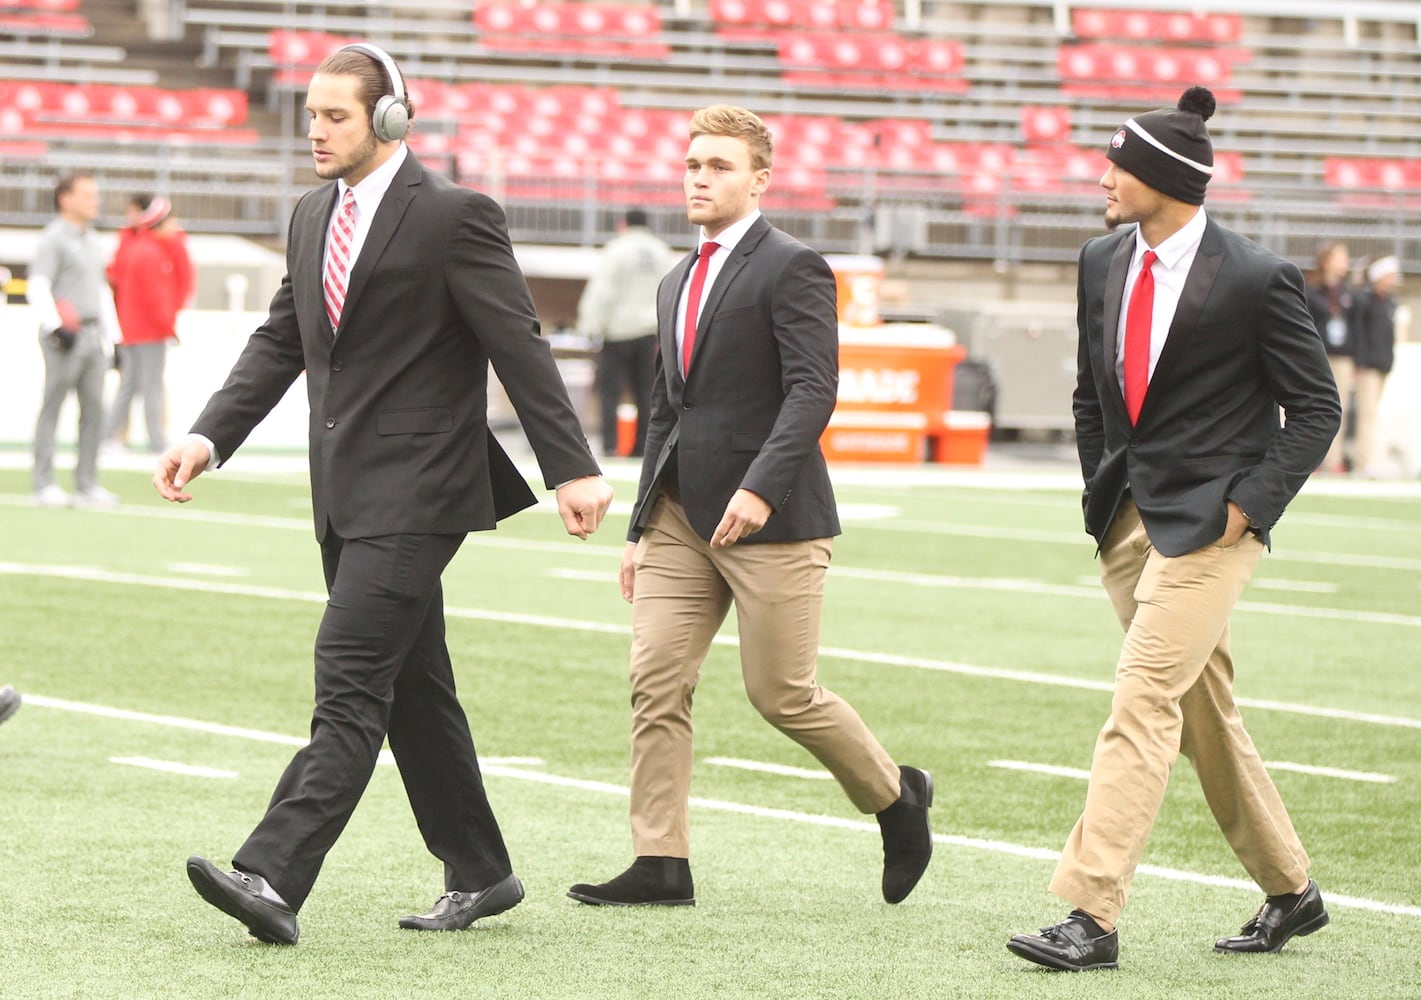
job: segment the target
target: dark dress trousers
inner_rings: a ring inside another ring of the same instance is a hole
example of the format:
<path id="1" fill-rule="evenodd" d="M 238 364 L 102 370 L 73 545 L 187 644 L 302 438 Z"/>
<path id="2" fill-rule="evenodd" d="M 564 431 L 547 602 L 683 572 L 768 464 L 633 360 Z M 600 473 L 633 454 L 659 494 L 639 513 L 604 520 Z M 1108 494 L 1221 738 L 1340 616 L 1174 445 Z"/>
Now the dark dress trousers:
<path id="1" fill-rule="evenodd" d="M 371 221 L 366 240 L 352 268 L 338 337 L 333 336 L 322 295 L 323 251 L 338 185 L 326 184 L 299 200 L 288 228 L 287 276 L 222 388 L 212 398 L 191 430 L 210 439 L 223 459 L 231 456 L 302 371 L 306 371 L 310 413 L 309 459 L 314 519 L 330 596 L 315 646 L 316 702 L 309 744 L 298 752 L 279 783 L 265 817 L 233 859 L 237 867 L 264 876 L 293 908 L 299 908 L 368 781 L 387 732 L 425 843 L 445 864 L 447 889 L 480 890 L 510 873 L 510 862 L 484 790 L 465 714 L 457 699 L 444 630 L 440 575 L 466 532 L 494 528 L 497 519 L 534 503 L 532 493 L 487 428 L 487 368 L 491 361 L 519 417 L 548 487 L 599 472 L 545 340 L 510 244 L 502 212 L 491 199 L 426 170 L 411 154 L 401 165 Z"/>

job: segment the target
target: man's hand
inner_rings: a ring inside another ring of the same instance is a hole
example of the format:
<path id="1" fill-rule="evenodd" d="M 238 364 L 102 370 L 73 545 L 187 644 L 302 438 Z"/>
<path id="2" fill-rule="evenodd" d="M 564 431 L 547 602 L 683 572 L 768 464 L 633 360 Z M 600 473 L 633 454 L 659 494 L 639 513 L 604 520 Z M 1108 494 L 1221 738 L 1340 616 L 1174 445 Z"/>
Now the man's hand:
<path id="1" fill-rule="evenodd" d="M 211 459 L 210 450 L 200 441 L 188 439 L 174 446 L 162 455 L 153 478 L 153 484 L 161 496 L 169 501 L 185 503 L 192 499 L 191 495 L 183 492 L 183 488 L 204 471 Z"/>
<path id="2" fill-rule="evenodd" d="M 741 488 L 737 490 L 728 503 L 726 510 L 709 543 L 713 548 L 729 546 L 761 529 L 772 514 L 772 508 L 765 500 L 750 490 Z"/>
<path id="3" fill-rule="evenodd" d="M 638 543 L 628 542 L 624 550 L 619 570 L 619 580 L 622 597 L 629 603 L 633 602 L 634 592 L 635 575 L 634 554 Z"/>
<path id="4" fill-rule="evenodd" d="M 613 494 L 612 487 L 600 476 L 588 476 L 571 481 L 558 488 L 556 494 L 559 512 L 568 533 L 584 540 L 598 528 L 610 504 Z"/>
<path id="5" fill-rule="evenodd" d="M 1227 501 L 1227 512 L 1228 520 L 1224 534 L 1220 540 L 1220 545 L 1224 547 L 1231 547 L 1241 541 L 1248 529 L 1249 517 L 1240 506 L 1232 501 Z"/>

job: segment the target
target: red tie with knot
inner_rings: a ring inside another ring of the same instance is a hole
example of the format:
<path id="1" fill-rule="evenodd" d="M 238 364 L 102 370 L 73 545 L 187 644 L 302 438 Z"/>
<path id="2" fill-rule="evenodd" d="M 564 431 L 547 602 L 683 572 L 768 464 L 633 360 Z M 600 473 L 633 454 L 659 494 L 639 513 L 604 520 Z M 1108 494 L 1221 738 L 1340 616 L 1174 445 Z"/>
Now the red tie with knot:
<path id="1" fill-rule="evenodd" d="M 1127 309 L 1124 351 L 1124 396 L 1128 414 L 1133 425 L 1137 423 L 1148 386 L 1150 358 L 1154 284 L 1151 268 L 1157 257 L 1154 251 L 1147 250 L 1143 257 L 1142 267 L 1133 289 Z"/>
<path id="2" fill-rule="evenodd" d="M 323 285 L 325 306 L 333 332 L 338 328 L 345 301 L 351 252 L 357 223 L 357 208 L 352 189 L 347 188 L 342 201 L 331 222 L 328 238 L 328 253 Z"/>
<path id="3" fill-rule="evenodd" d="M 711 259 L 720 244 L 708 240 L 700 247 L 699 256 L 688 291 L 682 345 L 682 362 L 683 376 L 688 375 L 696 337 L 701 298 Z"/>

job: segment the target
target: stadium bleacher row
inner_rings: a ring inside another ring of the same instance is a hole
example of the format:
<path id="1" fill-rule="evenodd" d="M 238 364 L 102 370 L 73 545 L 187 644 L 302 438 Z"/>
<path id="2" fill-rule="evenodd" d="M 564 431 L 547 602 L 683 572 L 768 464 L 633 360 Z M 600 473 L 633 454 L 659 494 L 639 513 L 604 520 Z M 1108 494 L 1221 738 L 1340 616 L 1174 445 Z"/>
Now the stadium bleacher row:
<path id="1" fill-rule="evenodd" d="M 382 43 L 403 64 L 418 106 L 415 142 L 421 153 L 505 200 L 521 236 L 544 242 L 602 240 L 615 208 L 629 200 L 674 207 L 687 111 L 716 98 L 740 101 L 762 112 L 777 129 L 779 153 L 771 204 L 803 219 L 831 249 L 862 249 L 866 224 L 912 253 L 1057 260 L 1073 252 L 1080 228 L 1098 222 L 1099 143 L 1130 112 L 1169 102 L 1192 82 L 1212 87 L 1221 105 L 1211 128 L 1221 155 L 1210 197 L 1222 210 L 1249 214 L 1251 226 L 1312 246 L 1321 225 L 1374 240 L 1421 267 L 1421 248 L 1407 230 L 1421 194 L 1421 56 L 1417 4 L 1397 3 L 1395 20 L 1347 22 L 1342 8 L 1301 0 L 1296 18 L 1273 11 L 1205 13 L 1161 0 L 1098 4 L 839 0 L 682 0 L 670 4 L 418 0 L 374 5 L 350 0 L 184 0 L 171 8 L 196 64 L 223 77 L 224 87 L 171 88 L 100 49 L 103 37 L 19 32 L 0 20 L 0 154 L 5 163 L 66 148 L 102 158 L 93 133 L 156 146 L 226 144 L 284 163 L 291 179 L 271 196 L 270 234 L 279 236 L 290 199 L 311 180 L 300 135 L 300 98 L 311 70 L 329 51 L 357 37 Z M 97 0 L 0 0 L 0 15 L 91 22 Z M 1004 235 L 1000 220 L 1028 229 Z M 189 219 L 222 229 L 222 219 Z"/>

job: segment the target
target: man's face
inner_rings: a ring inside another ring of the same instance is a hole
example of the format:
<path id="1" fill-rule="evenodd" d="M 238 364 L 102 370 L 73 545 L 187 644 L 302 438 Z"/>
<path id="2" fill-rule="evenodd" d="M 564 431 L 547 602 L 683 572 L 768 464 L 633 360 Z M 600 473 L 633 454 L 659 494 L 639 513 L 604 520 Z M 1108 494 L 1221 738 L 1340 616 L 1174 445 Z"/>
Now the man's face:
<path id="1" fill-rule="evenodd" d="M 1168 202 L 1167 197 L 1147 185 L 1132 174 L 1112 162 L 1100 180 L 1100 185 L 1107 193 L 1107 200 L 1104 221 L 1111 230 L 1123 224 L 1144 222 L 1165 209 Z"/>
<path id="2" fill-rule="evenodd" d="M 61 215 L 79 225 L 90 225 L 99 217 L 100 197 L 96 181 L 92 178 L 82 177 L 75 180 L 68 192 L 59 199 L 59 210 Z"/>
<path id="3" fill-rule="evenodd" d="M 688 147 L 683 185 L 687 200 L 687 213 L 689 221 L 704 228 L 706 235 L 712 238 L 756 208 L 760 196 L 768 186 L 770 169 L 752 169 L 748 143 L 740 137 L 701 135 L 693 139 Z"/>
<path id="4" fill-rule="evenodd" d="M 316 74 L 309 84 L 306 106 L 309 117 L 308 138 L 311 142 L 316 175 L 325 180 L 344 178 L 351 186 L 360 182 L 383 160 L 376 160 L 382 148 L 373 131 L 366 110 L 358 96 L 359 79 L 352 75 L 330 75 Z"/>

